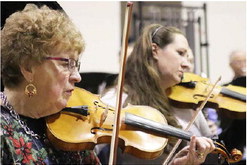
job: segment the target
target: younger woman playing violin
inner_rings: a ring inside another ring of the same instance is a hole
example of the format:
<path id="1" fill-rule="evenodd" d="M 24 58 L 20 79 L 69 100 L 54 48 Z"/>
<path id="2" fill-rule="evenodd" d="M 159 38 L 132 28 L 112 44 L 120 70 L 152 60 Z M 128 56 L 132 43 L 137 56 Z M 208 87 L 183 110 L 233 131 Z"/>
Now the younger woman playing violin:
<path id="1" fill-rule="evenodd" d="M 175 115 L 171 110 L 166 94 L 166 90 L 180 82 L 183 76 L 183 74 L 188 65 L 187 55 L 189 48 L 187 40 L 184 36 L 178 29 L 171 27 L 164 27 L 157 24 L 153 24 L 146 27 L 136 43 L 132 52 L 128 58 L 126 69 L 125 85 L 124 86 L 125 92 L 123 95 L 123 106 L 125 106 L 129 103 L 136 105 L 147 105 L 155 108 L 162 112 L 168 122 L 168 124 L 176 127 L 181 128 Z M 207 154 L 214 150 L 215 147 L 211 139 L 203 137 L 192 137 L 190 144 L 178 152 L 170 163 L 182 165 L 183 164 L 200 164 L 204 162 Z M 143 160 L 131 157 L 132 156 L 126 154 L 121 157 L 123 163 L 138 164 L 162 164 L 166 156 L 174 145 L 175 139 L 171 138 L 164 152 L 164 155 L 155 160 Z M 102 101 L 115 107 L 116 94 L 114 89 L 110 89 L 102 99 Z"/>

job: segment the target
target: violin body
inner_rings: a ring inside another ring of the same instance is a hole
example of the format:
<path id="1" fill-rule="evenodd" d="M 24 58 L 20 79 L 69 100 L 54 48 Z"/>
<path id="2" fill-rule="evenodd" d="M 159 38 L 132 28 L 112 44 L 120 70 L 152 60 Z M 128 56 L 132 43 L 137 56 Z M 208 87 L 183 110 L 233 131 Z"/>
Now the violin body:
<path id="1" fill-rule="evenodd" d="M 50 116 L 46 118 L 47 136 L 53 146 L 59 149 L 67 151 L 92 150 L 96 144 L 105 143 L 110 143 L 112 135 L 114 110 L 113 107 L 108 107 L 100 101 L 98 96 L 91 93 L 83 89 L 75 88 L 71 97 L 68 102 L 68 107 L 85 105 L 89 108 L 80 109 L 80 108 L 72 112 L 63 110 L 56 114 Z M 167 122 L 163 115 L 157 110 L 148 106 L 137 106 L 129 105 L 121 110 L 121 121 L 119 133 L 119 147 L 125 152 L 137 157 L 144 159 L 153 159 L 159 157 L 162 153 L 168 142 L 167 136 L 172 136 L 186 140 L 190 140 L 191 135 L 187 132 L 177 128 L 167 125 Z M 221 155 L 221 157 L 231 163 L 237 162 L 241 160 L 242 154 L 239 150 L 235 149 L 230 153 L 229 153 L 224 146 L 216 142 L 216 148 L 213 152 Z M 89 111 L 87 112 L 77 112 L 75 111 Z"/>
<path id="2" fill-rule="evenodd" d="M 181 84 L 173 87 L 168 90 L 167 93 L 172 105 L 182 108 L 190 108 L 195 109 L 206 97 L 209 92 L 213 86 L 208 79 L 199 76 L 192 73 L 184 73 L 184 78 Z M 246 88 L 230 85 L 224 87 L 220 86 L 216 86 L 211 95 L 205 107 L 210 107 L 216 109 L 225 116 L 231 118 L 237 119 L 241 119 L 246 118 Z M 187 84 L 189 83 L 195 83 L 193 84 Z"/>
<path id="3" fill-rule="evenodd" d="M 47 130 L 47 135 L 54 146 L 60 149 L 70 151 L 89 150 L 93 149 L 96 144 L 105 143 L 110 143 L 112 134 L 114 115 L 114 110 L 112 107 L 108 107 L 100 101 L 98 96 L 79 88 L 75 88 L 71 97 L 68 102 L 68 107 L 74 106 L 87 105 L 88 109 L 89 115 L 85 116 L 79 115 L 75 113 L 61 111 L 61 112 L 46 118 Z M 144 130 L 143 131 L 121 122 L 119 133 L 119 145 L 125 153 L 129 153 L 137 157 L 147 159 L 153 159 L 161 155 L 168 141 L 168 139 L 150 133 Z M 147 106 L 135 106 L 129 105 L 121 110 L 121 119 L 124 120 L 126 113 L 134 114 L 160 123 L 167 124 L 166 120 L 162 114 L 157 110 Z"/>

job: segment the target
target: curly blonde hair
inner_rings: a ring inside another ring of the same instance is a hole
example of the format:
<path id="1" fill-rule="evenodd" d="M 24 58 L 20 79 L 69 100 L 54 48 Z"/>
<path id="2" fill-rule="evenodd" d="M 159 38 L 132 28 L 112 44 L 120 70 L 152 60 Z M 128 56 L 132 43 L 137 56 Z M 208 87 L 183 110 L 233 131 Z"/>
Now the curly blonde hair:
<path id="1" fill-rule="evenodd" d="M 19 85 L 23 80 L 23 76 L 20 71 L 19 65 L 24 65 L 28 66 L 32 64 L 38 65 L 42 63 L 45 56 L 51 55 L 51 52 L 55 50 L 64 52 L 67 51 L 75 51 L 79 54 L 84 51 L 85 44 L 81 34 L 72 22 L 64 12 L 56 10 L 53 10 L 44 5 L 40 8 L 33 4 L 27 4 L 23 11 L 19 11 L 14 13 L 7 19 L 5 24 L 3 30 L 1 30 L 1 72 L 3 79 L 3 83 L 5 86 L 10 88 Z"/>

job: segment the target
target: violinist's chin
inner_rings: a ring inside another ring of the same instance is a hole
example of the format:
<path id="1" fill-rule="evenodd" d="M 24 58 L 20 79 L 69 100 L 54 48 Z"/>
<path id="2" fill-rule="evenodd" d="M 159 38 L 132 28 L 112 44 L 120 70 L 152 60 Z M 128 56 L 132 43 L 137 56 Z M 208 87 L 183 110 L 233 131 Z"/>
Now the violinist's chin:
<path id="1" fill-rule="evenodd" d="M 180 81 L 178 82 L 181 82 L 184 76 L 184 72 L 180 71 L 179 72 Z"/>
<path id="2" fill-rule="evenodd" d="M 181 81 L 182 83 L 182 81 L 184 77 L 184 73 L 181 77 L 180 83 Z"/>

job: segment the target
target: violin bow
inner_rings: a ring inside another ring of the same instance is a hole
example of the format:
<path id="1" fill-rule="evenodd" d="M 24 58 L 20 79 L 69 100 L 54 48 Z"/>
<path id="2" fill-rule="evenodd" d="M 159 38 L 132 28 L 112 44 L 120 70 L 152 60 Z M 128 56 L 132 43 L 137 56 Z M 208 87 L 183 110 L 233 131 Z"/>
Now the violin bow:
<path id="1" fill-rule="evenodd" d="M 126 58 L 127 54 L 128 40 L 130 26 L 131 16 L 133 4 L 132 2 L 127 2 L 127 4 L 125 14 L 125 21 L 123 30 L 123 34 L 121 52 L 121 61 L 120 72 L 118 78 L 118 87 L 117 94 L 116 109 L 115 113 L 114 118 L 113 132 L 111 140 L 110 151 L 109 165 L 111 165 L 116 164 L 117 156 L 118 140 L 120 121 L 120 117 L 122 104 L 122 96 L 124 79 L 125 71 Z"/>
<path id="2" fill-rule="evenodd" d="M 192 125 L 195 121 L 199 113 L 204 107 L 208 101 L 213 91 L 217 84 L 221 79 L 221 76 L 220 76 L 213 86 L 211 90 L 209 92 L 206 98 L 196 110 L 194 115 L 190 122 L 188 124 L 186 128 L 185 127 L 185 131 L 188 131 Z M 178 140 L 174 146 L 165 160 L 163 164 L 163 165 L 167 165 L 169 161 L 170 161 L 176 150 L 182 141 L 182 139 L 178 139 Z"/>

